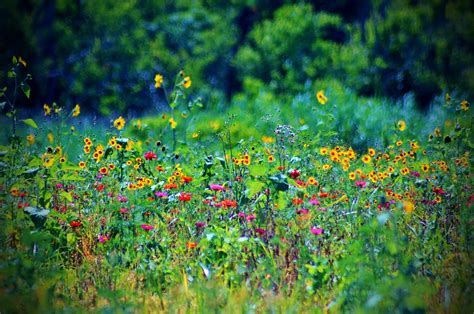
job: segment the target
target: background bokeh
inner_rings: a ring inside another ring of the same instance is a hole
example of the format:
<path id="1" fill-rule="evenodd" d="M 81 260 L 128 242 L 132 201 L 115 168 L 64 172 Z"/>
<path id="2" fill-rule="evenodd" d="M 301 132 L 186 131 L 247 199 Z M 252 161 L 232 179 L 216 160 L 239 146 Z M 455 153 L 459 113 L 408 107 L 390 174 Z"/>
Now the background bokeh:
<path id="1" fill-rule="evenodd" d="M 268 0 L 226 1 L 156 1 L 136 0 L 70 1 L 3 0 L 0 4 L 0 64 L 8 65 L 12 55 L 20 55 L 26 60 L 33 78 L 31 101 L 23 101 L 22 107 L 41 108 L 43 103 L 57 102 L 67 108 L 79 102 L 83 112 L 105 115 L 118 112 L 136 115 L 155 113 L 165 107 L 164 94 L 154 89 L 153 75 L 161 72 L 169 81 L 182 69 L 191 77 L 206 105 L 228 106 L 238 93 L 252 93 L 256 86 L 262 86 L 281 100 L 312 89 L 329 81 L 337 81 L 361 96 L 378 96 L 399 100 L 407 94 L 412 94 L 418 108 L 427 108 L 435 97 L 455 89 L 466 97 L 471 97 L 474 84 L 474 2 L 468 0 L 452 1 L 367 1 L 273 1 Z"/>

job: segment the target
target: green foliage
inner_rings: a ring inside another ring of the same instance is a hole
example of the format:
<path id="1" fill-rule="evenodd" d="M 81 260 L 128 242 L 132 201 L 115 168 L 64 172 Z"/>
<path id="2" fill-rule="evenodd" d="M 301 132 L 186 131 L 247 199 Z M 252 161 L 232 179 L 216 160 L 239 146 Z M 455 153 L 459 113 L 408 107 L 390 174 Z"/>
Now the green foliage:
<path id="1" fill-rule="evenodd" d="M 360 73 L 368 65 L 367 53 L 357 41 L 347 40 L 349 36 L 349 27 L 343 23 L 339 16 L 323 12 L 314 13 L 310 5 L 289 5 L 280 8 L 276 11 L 273 19 L 257 24 L 249 35 L 249 44 L 240 48 L 236 56 L 235 63 L 242 78 L 250 77 L 259 79 L 269 84 L 271 88 L 280 92 L 288 92 L 301 91 L 304 86 L 314 80 L 331 77 L 344 81 L 349 78 L 352 87 L 360 88 L 364 82 L 358 81 Z"/>
<path id="2" fill-rule="evenodd" d="M 371 85 L 374 90 L 389 95 L 397 95 L 411 90 L 415 92 L 419 102 L 424 106 L 428 106 L 432 96 L 442 90 L 458 88 L 468 93 L 474 87 L 473 70 L 473 57 L 470 51 L 474 45 L 472 30 L 474 19 L 472 1 L 434 1 L 423 3 L 412 3 L 408 1 L 392 1 L 388 6 L 376 5 L 370 18 L 365 22 L 366 38 L 366 46 L 370 52 L 370 65 L 369 69 Z"/>

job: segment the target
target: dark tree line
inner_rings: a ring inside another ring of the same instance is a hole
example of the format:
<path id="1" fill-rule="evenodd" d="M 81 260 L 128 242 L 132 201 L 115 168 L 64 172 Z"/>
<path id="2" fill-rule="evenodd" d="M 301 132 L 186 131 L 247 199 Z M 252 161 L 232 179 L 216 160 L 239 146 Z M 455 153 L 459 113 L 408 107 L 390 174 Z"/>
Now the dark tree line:
<path id="1" fill-rule="evenodd" d="M 152 87 L 155 73 L 162 73 L 168 86 L 177 72 L 183 70 L 192 77 L 193 84 L 208 102 L 227 101 L 246 84 L 260 80 L 277 94 L 292 95 L 302 91 L 316 80 L 336 79 L 361 94 L 397 97 L 413 91 L 420 106 L 427 106 L 435 95 L 455 89 L 471 96 L 474 85 L 474 3 L 468 0 L 448 1 L 380 1 L 273 1 L 269 0 L 241 1 L 180 1 L 128 0 L 121 1 L 59 0 L 3 0 L 0 4 L 0 63 L 7 69 L 11 55 L 21 56 L 28 61 L 29 70 L 33 76 L 30 107 L 55 101 L 67 107 L 79 102 L 85 111 L 107 114 L 117 111 L 145 112 L 163 103 L 163 95 Z M 6 79 L 3 72 L 0 79 Z"/>

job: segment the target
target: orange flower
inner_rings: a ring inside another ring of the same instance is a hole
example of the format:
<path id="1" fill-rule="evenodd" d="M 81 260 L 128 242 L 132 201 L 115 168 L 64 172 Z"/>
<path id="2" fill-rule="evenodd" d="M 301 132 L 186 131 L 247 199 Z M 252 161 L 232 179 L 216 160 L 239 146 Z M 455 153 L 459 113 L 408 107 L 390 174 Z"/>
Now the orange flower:
<path id="1" fill-rule="evenodd" d="M 188 242 L 187 241 L 186 246 L 188 249 L 193 249 L 197 247 L 197 243 L 193 242 Z"/>

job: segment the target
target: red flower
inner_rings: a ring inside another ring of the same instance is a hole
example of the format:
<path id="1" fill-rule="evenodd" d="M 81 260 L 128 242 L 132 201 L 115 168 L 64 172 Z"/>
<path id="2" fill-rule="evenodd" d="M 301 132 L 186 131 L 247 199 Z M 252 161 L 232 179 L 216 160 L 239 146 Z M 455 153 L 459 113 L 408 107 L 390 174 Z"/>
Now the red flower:
<path id="1" fill-rule="evenodd" d="M 168 183 L 170 184 L 166 184 L 162 187 L 166 190 L 172 189 L 176 189 L 178 188 L 177 184 L 173 183 Z"/>
<path id="2" fill-rule="evenodd" d="M 234 200 L 224 200 L 221 202 L 221 206 L 225 208 L 236 208 L 237 206 L 237 202 Z"/>
<path id="3" fill-rule="evenodd" d="M 319 195 L 320 198 L 325 198 L 329 196 L 329 193 L 325 192 L 320 192 Z"/>
<path id="4" fill-rule="evenodd" d="M 190 176 L 182 176 L 182 178 L 183 182 L 187 184 L 188 183 L 192 182 L 193 178 Z"/>
<path id="5" fill-rule="evenodd" d="M 157 155 L 154 153 L 150 151 L 151 152 L 147 152 L 144 154 L 144 158 L 147 160 L 155 160 L 157 159 Z"/>
<path id="6" fill-rule="evenodd" d="M 292 201 L 292 202 L 294 205 L 298 205 L 303 204 L 303 200 L 299 198 L 294 198 Z"/>
<path id="7" fill-rule="evenodd" d="M 300 172 L 296 169 L 292 170 L 290 173 L 290 177 L 294 179 L 296 179 L 300 176 Z"/>
<path id="8" fill-rule="evenodd" d="M 74 220 L 70 222 L 69 225 L 73 228 L 77 228 L 82 226 L 82 223 L 80 221 Z"/>
<path id="9" fill-rule="evenodd" d="M 191 194 L 189 193 L 184 193 L 184 192 L 180 194 L 179 199 L 181 201 L 182 201 L 186 202 L 191 200 Z"/>

